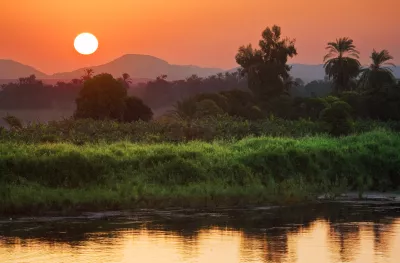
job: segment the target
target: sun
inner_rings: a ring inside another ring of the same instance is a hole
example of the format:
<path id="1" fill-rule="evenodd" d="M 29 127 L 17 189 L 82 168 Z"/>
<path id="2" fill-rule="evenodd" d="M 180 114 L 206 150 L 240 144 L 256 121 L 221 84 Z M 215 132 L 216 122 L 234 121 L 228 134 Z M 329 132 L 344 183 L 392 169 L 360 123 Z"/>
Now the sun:
<path id="1" fill-rule="evenodd" d="M 84 55 L 88 55 L 92 54 L 97 50 L 98 46 L 98 41 L 97 39 L 93 34 L 89 33 L 81 33 L 76 37 L 74 42 L 74 46 L 77 52 Z"/>

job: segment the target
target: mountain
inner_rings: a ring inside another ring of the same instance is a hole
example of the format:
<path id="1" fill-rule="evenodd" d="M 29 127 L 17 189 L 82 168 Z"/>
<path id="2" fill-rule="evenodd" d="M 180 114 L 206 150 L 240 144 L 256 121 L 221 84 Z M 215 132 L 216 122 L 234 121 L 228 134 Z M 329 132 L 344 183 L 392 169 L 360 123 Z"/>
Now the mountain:
<path id="1" fill-rule="evenodd" d="M 115 77 L 119 77 L 124 73 L 128 73 L 133 79 L 140 78 L 154 79 L 159 76 L 164 74 L 167 75 L 169 80 L 177 80 L 184 79 L 196 73 L 200 77 L 206 77 L 224 71 L 223 69 L 213 68 L 205 68 L 189 65 L 173 65 L 161 59 L 152 56 L 146 55 L 128 54 L 102 65 L 89 67 L 94 70 L 95 74 L 106 73 L 110 73 Z M 85 67 L 71 72 L 58 73 L 51 76 L 51 78 L 62 79 L 70 79 L 82 77 Z"/>
<path id="2" fill-rule="evenodd" d="M 218 68 L 205 68 L 189 65 L 176 65 L 170 64 L 166 61 L 152 56 L 146 55 L 128 54 L 114 60 L 105 64 L 91 67 L 95 74 L 104 73 L 110 73 L 116 77 L 120 77 L 123 73 L 127 73 L 131 76 L 133 83 L 144 82 L 164 74 L 167 75 L 169 80 L 175 80 L 184 79 L 194 74 L 201 77 L 205 77 L 226 71 Z M 21 77 L 26 77 L 30 75 L 35 74 L 38 79 L 42 79 L 45 83 L 54 84 L 58 81 L 68 81 L 75 78 L 79 78 L 83 75 L 85 67 L 71 72 L 57 73 L 53 75 L 48 75 L 35 69 L 35 68 L 10 60 L 0 60 L 0 84 L 2 84 L 14 81 Z M 295 78 L 300 78 L 306 83 L 320 79 L 324 79 L 325 74 L 323 65 L 291 64 L 292 68 L 290 73 Z M 397 78 L 400 78 L 400 66 L 392 69 L 394 74 Z M 227 71 L 230 72 L 237 71 L 237 67 Z"/>
<path id="3" fill-rule="evenodd" d="M 24 65 L 18 62 L 16 62 L 12 60 L 4 60 L 0 59 L 0 79 L 7 80 L 17 79 L 21 77 L 25 77 L 29 76 L 33 74 L 38 78 L 47 78 L 50 77 L 42 72 L 41 72 L 30 66 Z"/>
<path id="4" fill-rule="evenodd" d="M 292 68 L 291 67 L 290 73 L 294 78 L 298 78 L 302 79 L 305 83 L 308 83 L 314 80 L 320 80 L 324 79 L 325 75 L 325 71 L 322 64 L 318 65 L 295 64 L 294 64 L 291 64 Z"/>

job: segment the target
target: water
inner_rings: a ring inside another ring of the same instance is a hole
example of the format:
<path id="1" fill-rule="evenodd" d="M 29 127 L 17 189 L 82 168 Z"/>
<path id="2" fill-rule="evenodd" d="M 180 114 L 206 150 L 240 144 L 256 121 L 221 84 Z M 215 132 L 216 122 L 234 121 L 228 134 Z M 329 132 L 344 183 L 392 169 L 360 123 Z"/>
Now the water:
<path id="1" fill-rule="evenodd" d="M 0 222 L 0 263 L 77 263 L 82 262 L 95 263 L 117 263 L 140 262 L 181 263 L 198 262 L 210 263 L 273 262 L 329 263 L 344 262 L 377 263 L 398 263 L 400 258 L 400 204 L 392 203 L 327 203 L 321 204 L 281 208 L 277 207 L 268 207 L 241 209 L 220 209 L 213 211 L 179 210 L 152 211 L 148 210 L 127 213 L 86 214 L 74 217 L 52 217 L 5 219 Z"/>

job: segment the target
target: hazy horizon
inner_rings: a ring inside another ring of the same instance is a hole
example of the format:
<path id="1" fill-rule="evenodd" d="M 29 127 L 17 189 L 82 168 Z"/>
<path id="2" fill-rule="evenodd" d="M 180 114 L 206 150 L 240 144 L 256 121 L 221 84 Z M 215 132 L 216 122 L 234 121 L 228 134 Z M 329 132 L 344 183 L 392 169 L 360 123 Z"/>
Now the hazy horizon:
<path id="1" fill-rule="evenodd" d="M 319 0 L 289 1 L 274 2 L 266 0 L 232 1 L 228 3 L 222 0 L 206 0 L 199 2 L 191 2 L 180 0 L 163 1 L 154 0 L 143 3 L 125 0 L 103 1 L 81 1 L 75 0 L 54 2 L 49 0 L 33 1 L 20 0 L 6 3 L 0 11 L 0 19 L 4 40 L 0 42 L 0 58 L 13 60 L 33 67 L 47 74 L 69 71 L 84 67 L 103 64 L 126 54 L 146 54 L 160 58 L 177 65 L 193 65 L 213 68 L 230 69 L 237 66 L 234 57 L 239 46 L 250 43 L 256 45 L 260 37 L 260 32 L 268 26 L 276 24 L 282 27 L 283 35 L 297 39 L 296 45 L 299 53 L 290 63 L 313 64 L 321 64 L 327 42 L 343 36 L 351 37 L 361 53 L 361 64 L 367 64 L 372 49 L 388 49 L 394 57 L 394 64 L 400 64 L 400 39 L 393 37 L 400 20 L 396 13 L 400 4 L 394 0 L 381 0 L 378 5 L 374 2 L 340 0 L 335 2 L 340 14 L 340 19 L 336 19 L 326 7 L 326 3 Z M 91 32 L 99 39 L 99 49 L 93 55 L 85 56 L 77 54 L 73 46 L 73 40 L 80 32 Z"/>

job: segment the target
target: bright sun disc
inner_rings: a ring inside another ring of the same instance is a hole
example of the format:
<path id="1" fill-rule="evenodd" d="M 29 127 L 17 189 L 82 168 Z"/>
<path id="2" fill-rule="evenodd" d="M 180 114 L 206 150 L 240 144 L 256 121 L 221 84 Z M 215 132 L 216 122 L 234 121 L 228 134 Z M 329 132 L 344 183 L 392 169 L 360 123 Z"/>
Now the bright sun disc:
<path id="1" fill-rule="evenodd" d="M 84 55 L 88 55 L 93 53 L 97 50 L 98 46 L 98 41 L 96 37 L 92 34 L 88 33 L 81 33 L 76 37 L 74 42 L 74 46 L 77 52 Z"/>

